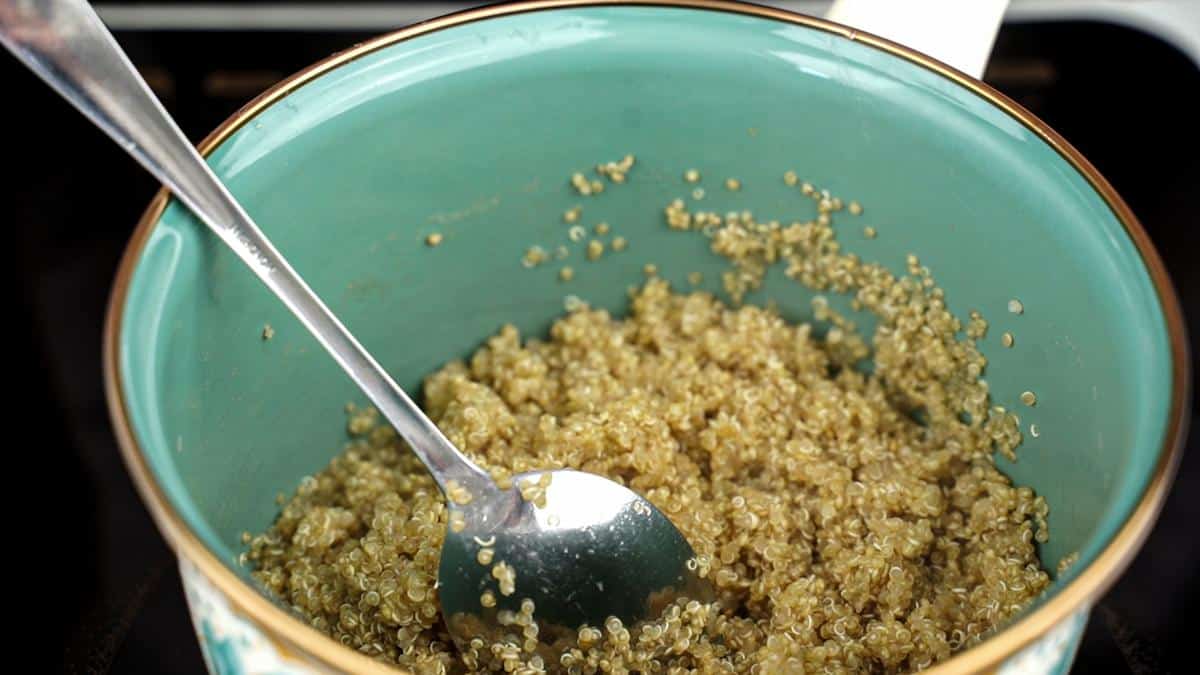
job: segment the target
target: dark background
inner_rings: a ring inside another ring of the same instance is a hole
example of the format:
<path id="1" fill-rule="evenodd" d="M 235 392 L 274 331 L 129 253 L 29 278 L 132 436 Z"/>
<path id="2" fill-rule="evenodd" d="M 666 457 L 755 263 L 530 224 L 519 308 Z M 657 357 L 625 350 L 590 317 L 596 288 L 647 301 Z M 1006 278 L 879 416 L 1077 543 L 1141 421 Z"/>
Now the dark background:
<path id="1" fill-rule="evenodd" d="M 69 517 L 71 529 L 48 535 L 36 525 L 18 546 L 35 541 L 51 563 L 13 579 L 55 578 L 52 591 L 38 591 L 39 635 L 51 637 L 51 656 L 69 673 L 203 673 L 203 665 L 189 621 L 173 557 L 152 524 L 119 459 L 103 398 L 100 363 L 101 333 L 107 295 L 123 246 L 157 185 L 129 158 L 6 54 L 0 57 L 8 175 L 0 184 L 0 217 L 7 221 L 4 269 L 15 304 L 12 383 L 21 400 L 17 422 L 28 433 L 9 442 L 57 487 L 39 492 L 32 515 Z M 1196 263 L 1200 176 L 1200 69 L 1177 50 L 1143 34 L 1099 23 L 1006 24 L 986 79 L 1051 124 L 1091 160 L 1131 205 L 1165 258 L 1188 315 L 1191 336 L 1200 335 L 1200 280 Z M 1198 611 L 1200 455 L 1186 452 L 1171 496 L 1154 532 L 1130 570 L 1096 607 L 1077 660 L 1076 672 L 1153 673 L 1191 670 L 1194 641 L 1188 628 Z M 274 81 L 370 35 L 345 32 L 238 32 L 220 33 L 137 31 L 117 35 L 190 138 L 197 141 L 231 113 Z"/>

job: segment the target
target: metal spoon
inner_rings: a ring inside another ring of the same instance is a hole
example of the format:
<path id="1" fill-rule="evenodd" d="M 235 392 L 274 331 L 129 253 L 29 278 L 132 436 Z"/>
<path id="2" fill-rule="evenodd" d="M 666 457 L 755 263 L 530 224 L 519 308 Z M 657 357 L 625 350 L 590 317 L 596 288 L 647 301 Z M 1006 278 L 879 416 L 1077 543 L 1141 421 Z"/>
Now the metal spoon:
<path id="1" fill-rule="evenodd" d="M 583 623 L 598 628 L 612 615 L 627 625 L 651 617 L 674 597 L 709 600 L 712 587 L 696 574 L 693 549 L 663 513 L 627 488 L 599 476 L 571 470 L 554 470 L 538 505 L 522 498 L 519 487 L 542 479 L 542 471 L 516 477 L 510 489 L 500 489 L 490 477 L 455 448 L 325 306 L 242 209 L 181 132 L 85 0 L 0 0 L 0 42 L 118 143 L 158 179 L 245 262 L 314 335 L 409 444 L 448 496 L 451 523 L 442 549 L 438 590 L 444 617 L 460 647 L 476 637 L 495 640 L 511 633 L 502 620 L 527 599 L 533 600 L 542 643 L 573 634 Z M 492 567 L 502 562 L 515 572 L 515 584 L 499 584 Z"/>

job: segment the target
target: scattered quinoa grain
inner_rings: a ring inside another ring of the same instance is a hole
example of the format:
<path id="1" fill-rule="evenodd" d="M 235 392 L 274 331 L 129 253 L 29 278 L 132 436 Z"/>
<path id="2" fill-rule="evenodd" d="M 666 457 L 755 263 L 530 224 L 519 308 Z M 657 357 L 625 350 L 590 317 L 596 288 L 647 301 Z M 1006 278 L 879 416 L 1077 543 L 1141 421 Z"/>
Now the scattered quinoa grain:
<path id="1" fill-rule="evenodd" d="M 538 480 L 528 479 L 522 482 L 519 486 L 520 497 L 524 500 L 532 503 L 538 508 L 545 508 L 547 503 L 546 489 L 549 485 L 549 481 L 552 476 L 550 472 L 544 472 Z"/>
<path id="2" fill-rule="evenodd" d="M 565 266 L 559 270 L 559 279 L 564 282 L 571 281 L 574 277 L 574 272 L 573 268 L 569 266 Z"/>
<path id="3" fill-rule="evenodd" d="M 862 207 L 859 203 L 855 201 L 850 201 L 847 207 L 848 212 L 853 215 L 861 215 L 863 211 Z"/>
<path id="4" fill-rule="evenodd" d="M 1024 405 L 1032 407 L 1036 405 L 1037 401 L 1036 395 L 1031 391 L 1025 391 L 1020 394 L 1020 400 Z"/>
<path id="5" fill-rule="evenodd" d="M 431 247 L 435 247 L 441 244 L 444 238 L 441 233 L 431 233 L 425 238 L 425 242 L 427 246 Z"/>
<path id="6" fill-rule="evenodd" d="M 633 155 L 625 155 L 619 162 L 608 162 L 597 165 L 596 172 L 601 175 L 607 177 L 614 183 L 620 184 L 625 182 L 626 176 L 633 167 L 636 160 Z M 600 184 L 600 189 L 596 189 L 596 183 L 592 183 L 592 188 L 595 193 L 603 190 L 603 184 Z"/>
<path id="7" fill-rule="evenodd" d="M 587 308 L 588 304 L 576 295 L 568 295 L 564 297 L 564 310 L 570 313 L 581 311 Z"/>
<path id="8" fill-rule="evenodd" d="M 546 251 L 540 246 L 531 246 L 523 255 L 521 261 L 522 266 L 526 268 L 533 268 L 545 262 L 548 258 Z"/>
<path id="9" fill-rule="evenodd" d="M 1030 424 L 1029 429 L 1030 435 L 1034 438 L 1040 437 L 1040 430 L 1038 424 Z"/>
<path id="10" fill-rule="evenodd" d="M 607 235 L 610 231 L 610 226 L 605 222 L 601 222 L 596 225 L 594 229 L 595 233 L 602 236 Z"/>
<path id="11" fill-rule="evenodd" d="M 783 177 L 784 183 L 789 186 L 796 186 L 799 180 L 797 174 L 793 170 L 789 170 L 785 172 Z"/>
<path id="12" fill-rule="evenodd" d="M 1004 347 L 1009 348 L 1013 347 L 1015 343 L 1014 335 L 1010 332 L 1004 332 L 1001 337 L 1001 342 Z"/>
<path id="13" fill-rule="evenodd" d="M 871 226 L 866 226 L 863 230 L 863 236 L 868 239 L 873 239 L 877 237 L 877 232 L 875 228 Z"/>
<path id="14" fill-rule="evenodd" d="M 473 498 L 468 489 L 461 485 L 457 481 L 451 480 L 446 485 L 446 494 L 448 499 L 454 503 L 460 505 L 465 505 L 470 503 Z"/>
<path id="15" fill-rule="evenodd" d="M 725 186 L 727 190 L 732 191 L 739 191 L 741 188 L 741 183 L 739 179 L 733 178 L 728 178 L 725 182 Z"/>
<path id="16" fill-rule="evenodd" d="M 589 196 L 593 193 L 592 184 L 583 174 L 577 172 L 572 175 L 571 180 L 571 184 L 580 195 Z"/>
<path id="17" fill-rule="evenodd" d="M 684 172 L 684 177 L 685 181 L 689 183 L 697 183 L 701 177 L 699 171 L 695 169 L 690 169 Z"/>
<path id="18" fill-rule="evenodd" d="M 516 572 L 512 566 L 502 561 L 492 566 L 492 576 L 498 583 L 501 595 L 505 596 L 509 596 L 515 593 Z"/>
<path id="19" fill-rule="evenodd" d="M 1018 315 L 1023 314 L 1024 309 L 1023 305 L 1019 300 L 1015 299 L 1010 299 L 1007 306 L 1009 312 Z"/>
<path id="20" fill-rule="evenodd" d="M 689 283 L 694 286 L 702 283 L 703 279 L 703 274 L 697 271 L 695 271 L 688 274 L 687 278 Z"/>
<path id="21" fill-rule="evenodd" d="M 603 255 L 604 249 L 604 243 L 598 240 L 593 240 L 588 243 L 586 253 L 588 260 L 594 261 L 598 259 Z"/>
<path id="22" fill-rule="evenodd" d="M 624 236 L 618 236 L 613 239 L 611 243 L 611 247 L 614 252 L 618 252 L 623 251 L 627 248 L 628 242 Z"/>
<path id="23" fill-rule="evenodd" d="M 270 324 L 265 324 L 262 331 L 261 336 L 262 340 L 267 341 L 271 340 L 275 336 L 275 331 Z"/>

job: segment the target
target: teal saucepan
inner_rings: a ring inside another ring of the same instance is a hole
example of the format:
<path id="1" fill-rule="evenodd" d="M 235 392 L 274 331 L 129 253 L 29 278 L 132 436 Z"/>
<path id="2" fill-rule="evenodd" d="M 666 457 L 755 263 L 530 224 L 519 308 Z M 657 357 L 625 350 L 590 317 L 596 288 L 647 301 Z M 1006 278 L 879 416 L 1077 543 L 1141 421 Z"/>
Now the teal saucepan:
<path id="1" fill-rule="evenodd" d="M 996 635 L 933 669 L 937 672 L 1052 672 L 1068 665 L 1090 607 L 1132 559 L 1164 499 L 1178 455 L 1188 388 L 1183 323 L 1163 266 L 1129 209 L 1088 163 L 1043 123 L 989 87 L 917 52 L 831 23 L 765 8 L 716 2 L 580 3 L 567 1 L 485 8 L 425 23 L 354 47 L 287 80 L 240 111 L 202 143 L 211 166 L 313 287 L 406 389 L 448 360 L 467 355 L 506 321 L 532 336 L 544 333 L 570 293 L 619 314 L 648 263 L 677 285 L 698 270 L 714 292 L 727 262 L 709 252 L 706 239 L 666 228 L 661 207 L 691 188 L 680 179 L 686 168 L 741 181 L 736 194 L 707 179 L 709 207 L 721 211 L 750 202 L 765 213 L 796 201 L 780 176 L 788 169 L 867 206 L 857 223 L 876 229 L 878 238 L 845 235 L 846 247 L 900 271 L 910 251 L 932 268 L 955 313 L 979 309 L 992 323 L 983 345 L 993 399 L 1019 411 L 1025 439 L 1015 463 L 997 459 L 1004 471 L 1048 500 L 1051 538 L 1040 550 L 1046 569 L 1078 556 L 1042 599 Z M 341 410 L 356 388 L 271 294 L 180 205 L 160 193 L 143 218 L 120 268 L 110 308 L 105 350 L 110 406 L 128 466 L 180 561 L 189 599 L 211 668 L 219 672 L 381 672 L 382 665 L 325 637 L 258 593 L 238 560 L 243 530 L 260 531 L 277 513 L 273 496 L 324 466 L 344 440 Z M 591 264 L 575 257 L 575 279 L 563 284 L 555 264 L 528 269 L 520 263 L 530 246 L 563 242 L 562 212 L 578 202 L 567 177 L 630 152 L 637 156 L 636 178 L 587 202 L 590 216 L 619 225 L 629 249 Z M 812 293 L 778 274 L 748 301 L 774 301 L 789 319 L 809 318 Z M 1018 403 L 1026 390 L 1037 393 L 1036 407 Z M 1018 337 L 1013 349 L 1000 344 L 1005 331 Z"/>

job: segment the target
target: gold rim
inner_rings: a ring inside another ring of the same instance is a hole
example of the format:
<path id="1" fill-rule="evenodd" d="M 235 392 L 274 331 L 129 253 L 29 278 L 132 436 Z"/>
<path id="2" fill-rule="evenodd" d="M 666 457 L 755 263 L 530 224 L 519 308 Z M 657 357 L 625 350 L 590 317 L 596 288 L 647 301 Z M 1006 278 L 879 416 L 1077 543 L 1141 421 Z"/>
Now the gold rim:
<path id="1" fill-rule="evenodd" d="M 367 54 L 414 37 L 485 19 L 555 8 L 624 5 L 659 6 L 711 10 L 777 20 L 828 32 L 868 45 L 904 59 L 958 83 L 1012 116 L 1050 145 L 1085 178 L 1110 207 L 1138 249 L 1158 293 L 1169 335 L 1173 362 L 1172 400 L 1166 436 L 1153 474 L 1134 512 L 1095 561 L 1042 607 L 978 645 L 926 671 L 932 675 L 989 671 L 1103 593 L 1129 564 L 1150 530 L 1164 501 L 1180 455 L 1184 433 L 1184 414 L 1189 398 L 1189 360 L 1181 308 L 1162 262 L 1138 220 L 1109 184 L 1083 156 L 1034 115 L 988 85 L 926 55 L 880 37 L 820 19 L 781 10 L 721 0 L 536 0 L 460 12 L 386 34 L 334 55 L 282 81 L 239 110 L 199 144 L 200 153 L 207 154 L 259 112 L 311 80 Z M 103 350 L 106 393 L 115 432 L 125 462 L 163 535 L 179 555 L 185 556 L 228 597 L 232 606 L 272 634 L 289 653 L 306 655 L 324 667 L 346 672 L 396 674 L 397 670 L 347 648 L 281 609 L 245 583 L 214 556 L 189 529 L 155 481 L 132 431 L 118 375 L 118 345 L 124 302 L 135 266 L 153 227 L 168 204 L 169 194 L 164 187 L 154 198 L 143 215 L 121 261 L 109 302 Z"/>

